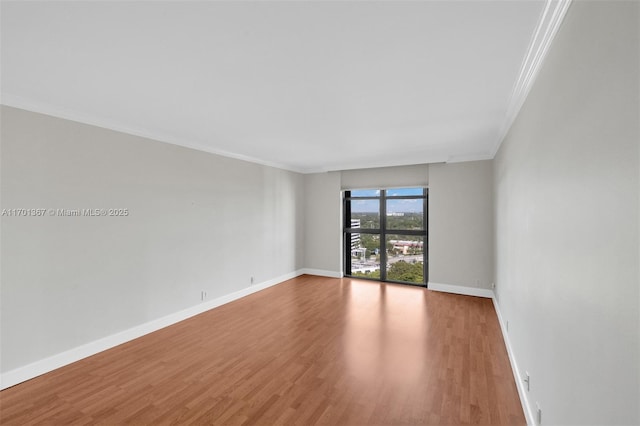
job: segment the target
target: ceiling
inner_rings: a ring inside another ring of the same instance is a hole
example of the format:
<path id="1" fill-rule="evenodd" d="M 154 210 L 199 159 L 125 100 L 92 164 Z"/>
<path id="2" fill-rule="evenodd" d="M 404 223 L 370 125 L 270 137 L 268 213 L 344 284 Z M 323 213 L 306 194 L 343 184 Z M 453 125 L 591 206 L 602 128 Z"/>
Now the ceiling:
<path id="1" fill-rule="evenodd" d="M 343 1 L 107 2 L 2 2 L 2 103 L 211 152 L 302 172 L 307 172 L 492 158 L 514 113 L 513 104 L 524 63 L 545 12 L 546 1 L 475 1 Z"/>

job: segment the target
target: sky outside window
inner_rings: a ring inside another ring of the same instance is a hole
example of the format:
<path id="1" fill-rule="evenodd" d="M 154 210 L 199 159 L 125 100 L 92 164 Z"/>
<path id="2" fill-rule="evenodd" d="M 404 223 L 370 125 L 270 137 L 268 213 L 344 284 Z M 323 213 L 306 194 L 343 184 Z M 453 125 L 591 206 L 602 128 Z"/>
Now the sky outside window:
<path id="1" fill-rule="evenodd" d="M 351 211 L 354 213 L 378 213 L 379 209 L 380 201 L 376 199 L 377 200 L 351 200 Z"/>
<path id="2" fill-rule="evenodd" d="M 375 197 L 380 196 L 380 190 L 351 190 L 351 196 L 354 197 Z"/>
<path id="3" fill-rule="evenodd" d="M 395 188 L 393 189 L 387 189 L 385 194 L 389 197 L 394 196 L 422 196 L 423 194 L 423 188 Z"/>

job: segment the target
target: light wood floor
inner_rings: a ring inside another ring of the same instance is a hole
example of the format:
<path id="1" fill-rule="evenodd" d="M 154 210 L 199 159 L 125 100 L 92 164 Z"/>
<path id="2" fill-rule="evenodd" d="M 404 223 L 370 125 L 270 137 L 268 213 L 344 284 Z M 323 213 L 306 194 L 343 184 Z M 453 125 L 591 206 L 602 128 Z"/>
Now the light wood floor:
<path id="1" fill-rule="evenodd" d="M 487 299 L 433 292 L 422 288 L 357 280 L 302 276 L 0 392 L 0 421 L 1 425 L 50 424 L 261 424 L 340 425 L 395 424 L 526 424 L 492 302 Z"/>

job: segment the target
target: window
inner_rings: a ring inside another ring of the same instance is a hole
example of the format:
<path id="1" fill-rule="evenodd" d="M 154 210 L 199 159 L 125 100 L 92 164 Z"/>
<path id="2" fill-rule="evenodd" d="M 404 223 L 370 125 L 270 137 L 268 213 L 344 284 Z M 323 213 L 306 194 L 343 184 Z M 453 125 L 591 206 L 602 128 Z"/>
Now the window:
<path id="1" fill-rule="evenodd" d="M 426 286 L 427 278 L 427 230 L 428 188 L 397 188 L 393 189 L 360 190 L 344 191 L 344 233 L 345 255 L 345 275 L 347 276 Z"/>

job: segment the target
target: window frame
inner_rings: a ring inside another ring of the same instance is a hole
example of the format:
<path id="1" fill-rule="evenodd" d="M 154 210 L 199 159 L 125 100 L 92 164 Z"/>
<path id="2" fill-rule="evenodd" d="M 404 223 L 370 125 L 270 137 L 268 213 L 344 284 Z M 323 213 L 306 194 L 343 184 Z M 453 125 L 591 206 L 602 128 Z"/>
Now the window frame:
<path id="1" fill-rule="evenodd" d="M 428 286 L 428 199 L 429 193 L 427 187 L 410 187 L 422 189 L 422 195 L 387 195 L 387 191 L 395 188 L 374 188 L 379 191 L 379 196 L 351 196 L 351 190 L 343 190 L 343 221 L 344 275 L 347 277 L 426 287 Z M 410 235 L 423 237 L 423 282 L 419 283 L 391 280 L 387 279 L 387 260 L 386 237 L 390 235 Z M 351 237 L 353 233 L 362 234 L 372 234 L 380 236 L 380 279 L 351 275 Z M 423 229 L 419 230 L 399 229 L 387 229 L 387 200 L 401 200 L 403 199 L 423 199 Z M 351 228 L 351 204 L 352 200 L 379 200 L 380 227 L 376 229 L 372 228 Z"/>

